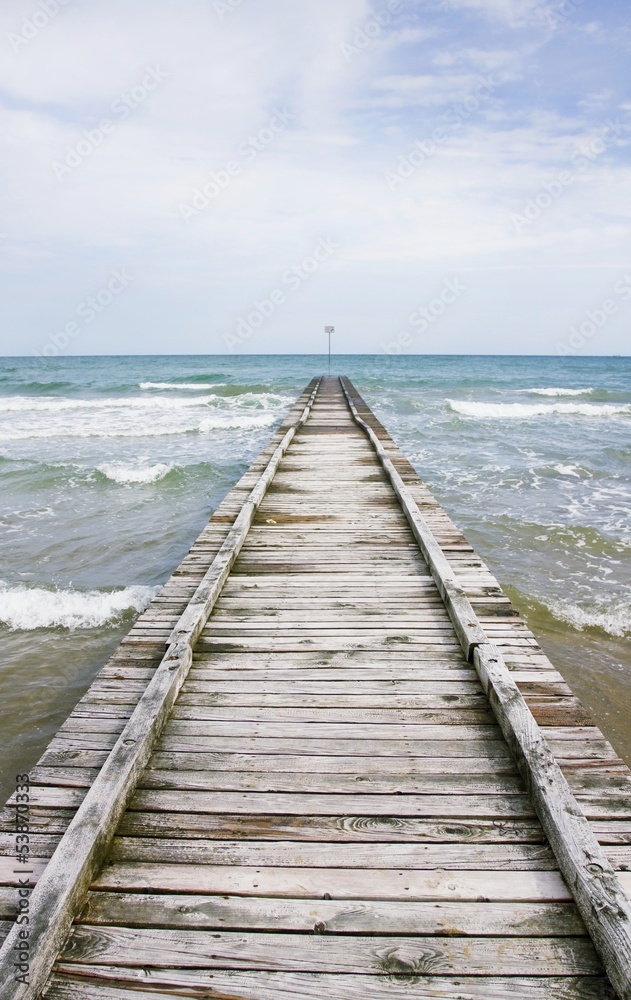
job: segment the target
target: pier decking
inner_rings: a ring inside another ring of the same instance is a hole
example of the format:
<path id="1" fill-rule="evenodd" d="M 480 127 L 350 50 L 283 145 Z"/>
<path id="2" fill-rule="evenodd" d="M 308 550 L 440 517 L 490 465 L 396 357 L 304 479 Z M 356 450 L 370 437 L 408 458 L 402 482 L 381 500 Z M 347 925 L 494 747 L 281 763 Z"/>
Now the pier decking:
<path id="1" fill-rule="evenodd" d="M 0 868 L 0 916 L 6 941 L 0 960 L 0 1000 L 45 996 L 47 1000 L 157 1000 L 171 996 L 234 1000 L 430 1000 L 557 1000 L 631 998 L 628 894 L 631 890 L 631 774 L 565 684 L 480 559 L 347 380 L 324 378 L 308 386 L 264 451 L 221 504 L 183 562 L 131 630 L 49 746 L 30 776 L 29 866 L 16 864 L 15 801 L 3 811 Z M 41 882 L 29 900 L 29 986 L 15 979 L 17 870 Z"/>

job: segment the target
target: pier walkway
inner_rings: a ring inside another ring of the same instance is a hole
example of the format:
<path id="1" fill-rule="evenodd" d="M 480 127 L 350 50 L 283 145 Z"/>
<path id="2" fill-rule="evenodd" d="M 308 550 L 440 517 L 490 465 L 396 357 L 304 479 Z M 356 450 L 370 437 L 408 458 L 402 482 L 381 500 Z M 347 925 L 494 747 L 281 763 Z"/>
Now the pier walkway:
<path id="1" fill-rule="evenodd" d="M 600 1000 L 631 997 L 631 775 L 556 671 L 483 563 L 346 379 L 322 378 L 309 385 L 258 459 L 220 505 L 192 549 L 107 663 L 30 774 L 27 865 L 16 862 L 16 800 L 2 814 L 0 1000 L 158 1000 L 172 996 L 225 1000 Z M 16 889 L 20 878 L 39 883 L 31 896 Z M 29 923 L 13 923 L 20 905 Z"/>

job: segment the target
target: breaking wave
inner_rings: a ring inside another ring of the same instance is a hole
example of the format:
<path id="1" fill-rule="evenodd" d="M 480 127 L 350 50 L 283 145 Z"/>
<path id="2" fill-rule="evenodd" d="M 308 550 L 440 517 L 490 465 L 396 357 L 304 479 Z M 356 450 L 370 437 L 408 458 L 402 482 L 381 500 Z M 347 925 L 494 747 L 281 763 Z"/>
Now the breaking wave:
<path id="1" fill-rule="evenodd" d="M 70 589 L 64 590 L 47 589 L 40 587 L 30 588 L 24 585 L 10 587 L 0 580 L 0 622 L 12 630 L 28 630 L 63 627 L 69 630 L 97 627 L 118 622 L 133 612 L 142 612 L 160 589 L 143 586 L 132 586 L 121 590 L 105 592 L 95 590 L 82 592 Z"/>
<path id="2" fill-rule="evenodd" d="M 622 603 L 616 605 L 609 608 L 585 608 L 575 604 L 570 604 L 559 601 L 553 601 L 549 603 L 549 608 L 555 617 L 569 624 L 578 630 L 582 631 L 587 628 L 601 630 L 615 637 L 623 637 L 631 634 L 631 605 Z"/>
<path id="3" fill-rule="evenodd" d="M 174 464 L 159 463 L 152 465 L 135 465 L 128 463 L 115 462 L 98 465 L 96 470 L 108 479 L 119 484 L 152 484 L 164 479 L 175 468 Z"/>
<path id="4" fill-rule="evenodd" d="M 463 416 L 478 419 L 527 419 L 531 417 L 544 417 L 558 415 L 562 416 L 609 417 L 625 415 L 631 415 L 631 404 L 555 403 L 550 404 L 490 403 L 447 399 L 446 402 L 451 410 Z"/>
<path id="5" fill-rule="evenodd" d="M 223 382 L 215 383 L 204 382 L 196 383 L 176 383 L 154 382 L 140 382 L 139 387 L 142 391 L 153 390 L 179 390 L 198 391 L 204 389 L 209 389 L 223 387 L 227 384 Z"/>
<path id="6" fill-rule="evenodd" d="M 570 397 L 593 394 L 595 390 L 591 388 L 578 389 L 574 388 L 551 387 L 549 388 L 533 388 L 517 390 L 517 392 L 550 397 Z"/>
<path id="7" fill-rule="evenodd" d="M 213 394 L 208 395 L 170 398 L 155 396 L 97 399 L 67 399 L 15 397 L 0 399 L 0 441 L 23 441 L 33 439 L 66 438 L 110 438 L 157 437 L 193 433 L 207 433 L 212 430 L 235 430 L 267 428 L 284 412 L 292 400 L 282 394 L 247 392 L 228 398 Z"/>

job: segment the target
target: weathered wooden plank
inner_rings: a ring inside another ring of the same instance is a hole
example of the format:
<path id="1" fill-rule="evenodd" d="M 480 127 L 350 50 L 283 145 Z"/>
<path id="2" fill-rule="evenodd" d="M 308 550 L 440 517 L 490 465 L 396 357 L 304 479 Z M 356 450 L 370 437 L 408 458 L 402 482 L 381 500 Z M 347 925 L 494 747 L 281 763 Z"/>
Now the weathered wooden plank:
<path id="1" fill-rule="evenodd" d="M 199 837 L 222 839 L 233 837 L 240 839 L 327 842 L 376 842 L 383 844 L 397 842 L 478 843 L 545 843 L 545 837 L 538 821 L 529 819 L 499 819 L 434 817 L 428 819 L 394 816 L 333 816 L 244 814 L 240 815 L 154 812 L 144 812 L 128 810 L 119 828 L 119 833 L 124 836 Z M 628 845 L 631 840 L 628 825 L 620 834 L 614 821 L 606 824 L 603 836 L 608 843 Z M 46 818 L 46 829 L 54 829 L 56 818 L 49 813 Z M 57 822 L 63 824 L 63 814 Z"/>
<path id="2" fill-rule="evenodd" d="M 222 791 L 218 792 L 139 789 L 133 795 L 130 802 L 131 809 L 175 812 L 180 811 L 216 814 L 223 813 L 230 814 L 257 813 L 294 815 L 303 813 L 331 816 L 349 814 L 361 815 L 487 817 L 493 818 L 512 817 L 532 817 L 533 809 L 526 794 L 479 794 L 475 795 L 447 794 L 354 794 L 238 792 Z M 32 788 L 32 805 L 71 809 L 78 809 L 85 796 L 85 790 L 81 789 L 53 787 Z"/>
<path id="3" fill-rule="evenodd" d="M 342 1000 L 399 1000 L 403 994 L 408 1000 L 615 1000 L 605 976 L 583 977 L 497 977 L 478 977 L 460 976 L 456 979 L 436 975 L 408 976 L 395 975 L 363 976 L 322 974 L 212 971 L 208 973 L 175 969 L 123 969 L 104 966 L 94 967 L 68 966 L 68 975 L 59 974 L 47 992 L 47 1000 L 154 1000 L 173 996 L 198 997 L 211 988 L 216 997 L 234 1000 L 321 1000 L 324 996 Z M 129 983 L 127 988 L 115 985 Z"/>
<path id="4" fill-rule="evenodd" d="M 588 938 L 525 938 L 389 937 L 385 939 L 355 936 L 274 934 L 239 932 L 150 929 L 77 925 L 61 956 L 62 968 L 69 972 L 72 964 L 122 965 L 135 967 L 225 969 L 316 972 L 368 975 L 422 975 L 440 971 L 444 974 L 492 975 L 500 965 L 507 975 L 528 975 L 536 962 L 539 973 L 545 975 L 599 975 L 603 969 Z"/>
<path id="5" fill-rule="evenodd" d="M 412 842 L 463 843 L 469 842 L 492 843 L 545 843 L 545 837 L 538 821 L 529 819 L 432 817 L 428 818 L 383 816 L 331 816 L 247 814 L 235 815 L 139 811 L 127 810 L 117 832 L 123 836 L 177 837 L 252 840 L 275 840 L 298 841 L 406 843 Z M 31 822 L 33 843 L 38 844 L 38 837 L 57 841 L 67 827 L 69 820 L 68 811 L 60 808 L 39 808 L 32 811 Z M 627 846 L 631 841 L 628 825 L 610 821 L 602 824 L 601 841 L 613 845 Z M 48 856 L 37 847 L 37 856 Z"/>
<path id="6" fill-rule="evenodd" d="M 522 794 L 524 790 L 520 775 L 473 774 L 457 775 L 446 773 L 434 775 L 398 775 L 394 773 L 383 775 L 368 773 L 350 774 L 271 772 L 236 771 L 164 770 L 148 768 L 139 782 L 138 789 L 194 791 L 243 791 L 312 793 L 352 795 L 358 792 L 374 795 L 511 795 Z"/>
<path id="7" fill-rule="evenodd" d="M 379 723 L 363 724 L 325 722 L 285 721 L 281 722 L 265 721 L 259 722 L 215 720 L 211 724 L 193 720 L 182 720 L 171 718 L 165 726 L 165 736 L 178 737 L 204 736 L 210 729 L 218 736 L 253 738 L 258 736 L 268 738 L 293 738 L 301 732 L 305 741 L 312 739 L 343 739 L 396 741 L 405 740 L 489 740 L 500 736 L 498 724 L 489 722 L 468 725 L 460 722 L 430 723 Z M 75 727 L 80 731 L 116 731 L 107 721 L 78 719 Z"/>
<path id="8" fill-rule="evenodd" d="M 337 739 L 257 738 L 212 736 L 206 737 L 162 736 L 159 747 L 166 752 L 230 752 L 316 755 L 422 757 L 457 757 L 494 755 L 501 758 L 509 758 L 509 751 L 503 739 L 474 739 L 398 740 Z M 110 748 L 116 740 L 116 735 L 69 733 L 55 737 L 50 748 L 56 752 L 73 751 L 86 749 L 101 750 Z M 590 751 L 595 758 L 604 759 L 608 756 L 617 759 L 608 745 L 601 740 L 586 747 L 578 741 L 563 741 L 561 747 L 563 756 L 585 758 Z"/>
<path id="9" fill-rule="evenodd" d="M 508 757 L 500 757 L 494 754 L 464 757 L 438 756 L 431 757 L 361 756 L 329 756 L 251 753 L 209 753 L 165 752 L 160 749 L 153 752 L 148 769 L 171 771 L 199 770 L 204 772 L 225 771 L 250 771 L 266 773 L 286 772 L 312 774 L 368 774 L 372 776 L 395 774 L 419 775 L 464 774 L 472 775 L 483 774 L 505 775 L 517 773 L 516 764 Z M 78 780 L 73 777 L 75 772 L 87 771 L 89 775 L 104 762 L 105 755 L 103 751 L 61 752 L 48 751 L 37 768 L 32 771 L 33 782 L 40 785 Z M 586 762 L 598 765 L 599 761 Z"/>
<path id="10" fill-rule="evenodd" d="M 80 917 L 83 924 L 200 929 L 226 929 L 308 932 L 328 934 L 405 935 L 540 937 L 584 936 L 586 931 L 573 903 L 446 903 L 374 902 L 280 899 L 231 896 L 173 895 L 91 892 Z"/>
<path id="11" fill-rule="evenodd" d="M 458 843 L 454 844 L 394 844 L 267 842 L 249 842 L 171 838 L 115 837 L 110 857 L 114 861 L 166 864 L 175 856 L 181 864 L 203 864 L 210 860 L 213 864 L 249 867 L 347 868 L 428 870 L 439 867 L 449 870 L 556 870 L 557 864 L 548 845 Z M 629 848 L 617 848 L 623 855 L 628 865 L 630 856 Z"/>
<path id="12" fill-rule="evenodd" d="M 370 732 L 380 723 L 390 726 L 406 726 L 416 731 L 416 727 L 435 724 L 448 726 L 463 725 L 471 727 L 481 725 L 490 726 L 495 725 L 495 719 L 487 704 L 462 708 L 449 703 L 437 709 L 405 709 L 385 707 L 375 708 L 301 707 L 250 706 L 225 708 L 212 705 L 175 705 L 171 718 L 176 722 L 208 722 L 233 725 L 259 721 L 271 726 L 277 723 L 302 723 L 309 730 L 316 726 L 331 723 L 343 723 L 351 731 L 360 726 Z"/>
<path id="13" fill-rule="evenodd" d="M 307 897 L 341 899 L 413 899 L 426 902 L 439 901 L 571 902 L 572 897 L 560 875 L 551 871 L 488 871 L 436 870 L 432 871 L 372 869 L 369 878 L 365 870 L 316 868 L 312 869 L 259 867 L 253 868 L 228 866 L 140 863 L 109 864 L 94 879 L 94 887 L 102 890 L 151 891 L 207 893 L 215 895 L 246 895 L 303 898 Z M 628 875 L 620 876 L 628 882 Z"/>

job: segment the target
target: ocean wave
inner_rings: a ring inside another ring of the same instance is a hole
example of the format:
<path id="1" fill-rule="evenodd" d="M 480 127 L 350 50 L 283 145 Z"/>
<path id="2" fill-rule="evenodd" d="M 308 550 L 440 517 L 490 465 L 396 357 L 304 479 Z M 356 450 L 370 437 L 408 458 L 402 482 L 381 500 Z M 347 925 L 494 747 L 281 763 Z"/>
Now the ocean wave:
<path id="1" fill-rule="evenodd" d="M 133 438 L 139 437 L 148 438 L 170 436 L 199 431 L 198 425 L 183 427 L 166 426 L 162 428 L 154 425 L 144 425 L 126 429 L 114 426 L 110 428 L 62 427 L 46 427 L 18 429 L 13 431 L 0 431 L 0 440 L 8 442 L 35 440 Z"/>
<path id="2" fill-rule="evenodd" d="M 211 416 L 193 421 L 179 421 L 169 420 L 162 423 L 157 422 L 131 421 L 126 427 L 120 422 L 107 423 L 97 419 L 92 424 L 76 423 L 19 427 L 0 431 L 0 441 L 11 442 L 35 440 L 86 439 L 124 439 L 169 437 L 187 434 L 206 434 L 212 431 L 247 430 L 254 431 L 271 427 L 281 415 L 277 412 L 263 411 L 234 413 L 218 411 Z"/>
<path id="3" fill-rule="evenodd" d="M 70 630 L 82 628 L 93 628 L 119 622 L 132 612 L 142 612 L 160 589 L 137 585 L 114 591 L 104 592 L 95 590 L 86 592 L 71 590 L 51 590 L 40 587 L 30 588 L 24 585 L 11 586 L 0 580 L 0 622 L 12 630 L 29 630 L 61 627 Z"/>
<path id="4" fill-rule="evenodd" d="M 198 391 L 204 389 L 208 389 L 221 387 L 225 387 L 227 383 L 212 383 L 208 382 L 192 383 L 177 383 L 155 382 L 140 382 L 139 387 L 142 391 L 153 390 L 185 390 Z"/>
<path id="5" fill-rule="evenodd" d="M 514 390 L 517 392 L 550 397 L 577 396 L 593 394 L 595 390 L 592 388 L 577 389 L 573 388 L 553 387 L 548 388 L 533 388 Z"/>
<path id="6" fill-rule="evenodd" d="M 570 604 L 560 601 L 551 601 L 548 606 L 554 616 L 580 631 L 587 629 L 598 629 L 605 632 L 614 637 L 622 637 L 631 634 L 631 605 L 621 603 L 605 609 L 596 607 L 588 608 L 582 607 L 576 604 Z"/>
<path id="7" fill-rule="evenodd" d="M 61 392 L 69 390 L 73 391 L 76 387 L 74 383 L 67 381 L 51 381 L 34 381 L 23 383 L 18 383 L 20 391 L 32 395 L 44 395 L 53 392 Z M 17 387 L 15 378 L 10 377 L 0 378 L 0 389 L 3 389 L 6 384 L 9 388 L 10 395 L 13 395 Z"/>
<path id="8" fill-rule="evenodd" d="M 190 397 L 138 396 L 129 398 L 37 400 L 16 397 L 0 401 L 0 443 L 44 439 L 152 438 L 185 434 L 206 433 L 212 430 L 237 430 L 265 428 L 271 426 L 293 402 L 293 398 L 276 393 L 262 394 L 248 392 L 228 399 L 214 394 Z"/>
<path id="9" fill-rule="evenodd" d="M 159 463 L 152 465 L 135 465 L 130 463 L 114 462 L 98 465 L 96 471 L 108 479 L 121 485 L 134 484 L 153 484 L 165 478 L 176 466 L 172 464 Z"/>
<path id="10" fill-rule="evenodd" d="M 446 401 L 451 410 L 463 416 L 479 419 L 527 419 L 531 417 L 563 416 L 608 417 L 624 415 L 631 415 L 631 404 L 556 403 L 550 404 L 492 403 L 471 401 L 453 400 L 448 398 Z"/>
<path id="11" fill-rule="evenodd" d="M 248 429 L 265 428 L 271 426 L 276 420 L 276 414 L 272 413 L 262 413 L 257 416 L 249 414 L 237 414 L 236 413 L 218 413 L 215 415 L 204 418 L 200 423 L 197 429 L 202 433 L 206 433 L 212 430 L 241 429 Z"/>
<path id="12" fill-rule="evenodd" d="M 196 398 L 170 399 L 159 397 L 129 397 L 94 399 L 45 398 L 37 399 L 21 396 L 0 398 L 0 412 L 57 412 L 79 410 L 128 410 L 132 409 L 147 410 L 170 410 L 203 406 L 207 406 L 218 401 L 219 397 L 211 394 Z"/>
<path id="13" fill-rule="evenodd" d="M 22 396 L 0 398 L 0 413 L 19 413 L 58 412 L 82 410 L 92 411 L 99 410 L 128 411 L 132 410 L 161 412 L 204 407 L 209 408 L 224 408 L 228 406 L 265 409 L 290 404 L 294 399 L 275 393 L 244 391 L 236 395 L 231 395 L 229 400 L 219 394 L 209 394 L 197 397 L 169 398 L 158 396 L 108 397 L 100 399 L 90 398 L 71 399 L 50 397 L 38 399 Z"/>

